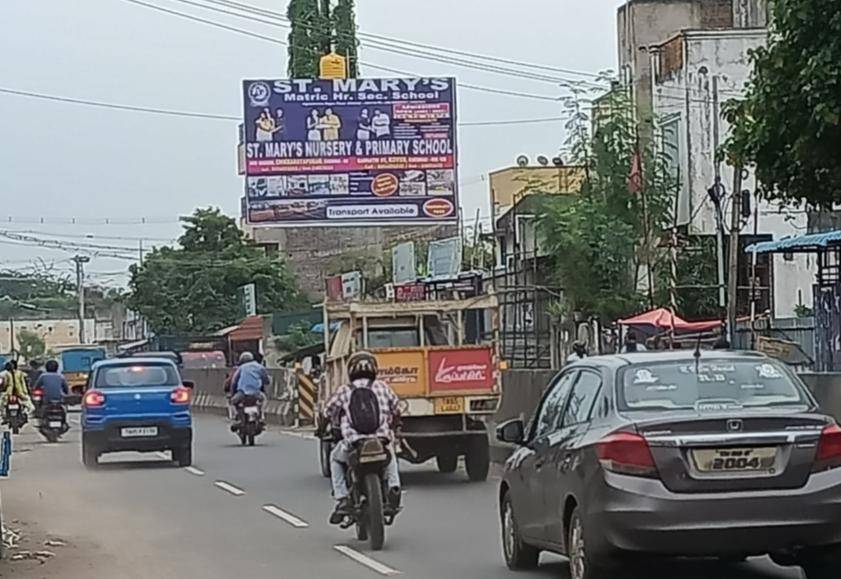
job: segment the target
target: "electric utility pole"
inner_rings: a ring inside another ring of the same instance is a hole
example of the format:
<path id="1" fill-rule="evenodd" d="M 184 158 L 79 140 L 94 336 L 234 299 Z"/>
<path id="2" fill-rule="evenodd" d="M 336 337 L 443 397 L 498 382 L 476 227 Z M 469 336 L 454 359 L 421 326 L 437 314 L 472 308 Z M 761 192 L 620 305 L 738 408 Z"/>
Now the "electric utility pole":
<path id="1" fill-rule="evenodd" d="M 84 265 L 90 262 L 90 257 L 80 255 L 76 255 L 73 260 L 76 266 L 77 292 L 78 300 L 79 344 L 86 344 L 85 335 L 85 307 L 84 284 Z"/>
<path id="2" fill-rule="evenodd" d="M 737 164 L 734 168 L 734 186 L 731 198 L 731 217 L 729 247 L 728 299 L 727 306 L 727 325 L 728 337 L 731 347 L 735 347 L 738 292 L 738 269 L 739 247 L 739 236 L 741 224 L 742 173 L 744 168 Z"/>

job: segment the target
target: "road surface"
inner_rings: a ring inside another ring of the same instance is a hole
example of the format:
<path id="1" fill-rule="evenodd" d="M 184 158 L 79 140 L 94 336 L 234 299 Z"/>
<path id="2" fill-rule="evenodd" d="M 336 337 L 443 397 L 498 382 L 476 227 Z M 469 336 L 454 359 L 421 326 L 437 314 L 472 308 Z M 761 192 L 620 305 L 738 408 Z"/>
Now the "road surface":
<path id="1" fill-rule="evenodd" d="M 532 573 L 510 574 L 500 556 L 495 498 L 497 481 L 470 485 L 463 472 L 440 476 L 431 465 L 404 468 L 405 510 L 388 531 L 385 551 L 371 553 L 351 533 L 326 524 L 332 504 L 327 481 L 317 474 L 316 443 L 312 438 L 272 430 L 259 437 L 257 447 L 241 447 L 219 416 L 198 416 L 196 427 L 194 468 L 180 469 L 156 455 L 125 454 L 108 456 L 98 470 L 88 471 L 81 466 L 78 425 L 58 444 L 46 444 L 29 427 L 16 441 L 12 478 L 1 483 L 5 521 L 26 536 L 28 550 L 46 549 L 55 554 L 44 561 L 0 561 L 0 577 L 83 579 L 287 578 L 292 579 L 374 579 L 388 575 L 422 579 L 568 578 L 566 566 L 561 558 L 546 557 L 540 569 Z M 733 567 L 693 562 L 646 571 L 646 579 L 696 578 L 749 579 L 799 579 L 800 570 L 783 570 L 762 559 Z"/>

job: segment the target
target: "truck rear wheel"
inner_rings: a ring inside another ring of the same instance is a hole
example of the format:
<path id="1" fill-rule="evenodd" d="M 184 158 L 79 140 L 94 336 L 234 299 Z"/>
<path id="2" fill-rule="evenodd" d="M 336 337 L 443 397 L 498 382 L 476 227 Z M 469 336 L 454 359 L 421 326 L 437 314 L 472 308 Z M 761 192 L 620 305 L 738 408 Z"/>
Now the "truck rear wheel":
<path id="1" fill-rule="evenodd" d="M 465 464 L 467 473 L 470 481 L 475 482 L 482 482 L 486 480 L 488 476 L 490 464 L 490 455 L 489 444 L 486 436 L 475 436 L 470 440 L 465 458 Z"/>
<path id="2" fill-rule="evenodd" d="M 436 456 L 437 465 L 439 472 L 446 474 L 453 473 L 457 469 L 458 463 L 458 456 L 455 454 L 441 454 Z"/>

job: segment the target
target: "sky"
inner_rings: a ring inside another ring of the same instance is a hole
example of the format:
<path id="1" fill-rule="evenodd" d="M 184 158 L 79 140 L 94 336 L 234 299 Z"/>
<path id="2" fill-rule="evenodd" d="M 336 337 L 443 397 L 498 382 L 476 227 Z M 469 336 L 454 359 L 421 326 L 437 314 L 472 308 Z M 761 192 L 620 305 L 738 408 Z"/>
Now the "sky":
<path id="1" fill-rule="evenodd" d="M 19 244 L 3 236 L 6 232 L 43 239 L 49 236 L 61 242 L 102 246 L 87 268 L 94 283 L 124 284 L 126 267 L 145 249 L 174 240 L 181 230 L 177 219 L 199 207 L 216 206 L 237 216 L 244 183 L 236 173 L 237 121 L 155 115 L 22 97 L 0 92 L 0 268 L 29 272 L 45 266 L 62 273 L 71 271 L 73 251 Z M 286 77 L 287 47 L 157 11 L 128 0 L 3 0 L 0 4 L 0 88 L 117 104 L 223 115 L 240 115 L 242 78 Z M 577 71 L 596 72 L 616 68 L 615 10 L 623 0 L 357 0 L 357 23 L 361 31 L 464 51 Z M 519 154 L 554 156 L 564 141 L 563 122 L 493 126 L 464 126 L 459 129 L 461 200 L 465 221 L 489 215 L 487 173 L 513 164 Z M 454 76 L 462 83 L 552 97 L 566 94 L 556 83 L 517 78 L 376 50 L 362 42 L 360 60 L 425 76 Z M 458 117 L 463 123 L 559 117 L 563 107 L 561 102 L 505 96 L 460 88 L 458 95 Z M 137 0 L 285 41 L 288 30 L 205 10 L 192 4 L 207 4 L 206 0 Z M 238 0 L 245 4 L 285 12 L 287 0 Z M 363 64 L 360 76 L 384 76 Z M 585 77 L 552 72 L 551 76 L 581 80 Z"/>

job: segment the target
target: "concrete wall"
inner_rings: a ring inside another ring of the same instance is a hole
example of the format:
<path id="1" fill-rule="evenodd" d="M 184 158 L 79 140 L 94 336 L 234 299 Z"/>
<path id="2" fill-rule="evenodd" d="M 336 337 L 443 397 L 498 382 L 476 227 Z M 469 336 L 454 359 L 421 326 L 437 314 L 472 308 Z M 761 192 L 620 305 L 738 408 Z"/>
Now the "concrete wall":
<path id="1" fill-rule="evenodd" d="M 18 339 L 21 331 L 33 332 L 40 336 L 45 342 L 47 349 L 56 348 L 60 346 L 79 344 L 79 324 L 77 319 L 38 319 L 24 320 L 14 320 L 15 343 L 14 349 L 19 349 Z M 110 321 L 103 321 L 97 322 L 93 317 L 85 320 L 85 329 L 86 343 L 90 344 L 98 340 L 113 339 L 113 330 Z M 13 349 L 10 343 L 11 333 L 11 322 L 3 319 L 0 323 L 0 352 L 6 353 Z"/>
<path id="2" fill-rule="evenodd" d="M 805 373 L 800 375 L 817 399 L 824 411 L 832 415 L 841 423 L 841 373 Z"/>
<path id="3" fill-rule="evenodd" d="M 666 151 L 674 158 L 674 169 L 682 181 L 678 203 L 680 224 L 689 224 L 692 234 L 714 235 L 716 231 L 715 210 L 706 193 L 715 180 L 716 143 L 723 143 L 730 129 L 729 124 L 720 115 L 718 122 L 718 142 L 715 137 L 714 76 L 717 80 L 720 104 L 741 95 L 751 69 L 747 51 L 765 45 L 768 33 L 763 30 L 729 30 L 725 31 L 688 31 L 661 45 L 654 100 L 654 110 L 660 128 L 669 138 Z M 800 303 L 811 305 L 815 268 L 814 256 L 797 255 L 789 262 L 781 256 L 774 256 L 773 289 L 774 316 L 780 318 L 795 317 L 794 308 Z M 772 235 L 774 239 L 802 233 L 808 224 L 805 212 L 781 213 L 779 205 L 763 203 L 759 207 L 758 234 Z M 733 169 L 722 163 L 722 181 L 728 194 L 733 191 Z M 744 189 L 755 191 L 757 183 L 751 172 L 742 184 Z M 751 216 L 742 231 L 752 233 L 754 226 Z"/>

